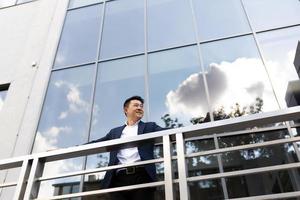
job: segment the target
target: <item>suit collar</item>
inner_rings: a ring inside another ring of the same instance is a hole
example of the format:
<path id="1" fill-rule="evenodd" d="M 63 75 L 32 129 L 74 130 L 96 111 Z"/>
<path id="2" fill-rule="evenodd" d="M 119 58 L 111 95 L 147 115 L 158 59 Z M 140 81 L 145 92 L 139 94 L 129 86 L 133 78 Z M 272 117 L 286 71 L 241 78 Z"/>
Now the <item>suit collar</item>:
<path id="1" fill-rule="evenodd" d="M 126 126 L 125 123 L 123 126 L 119 127 L 119 130 L 117 132 L 117 138 L 120 138 L 123 130 Z"/>
<path id="2" fill-rule="evenodd" d="M 145 126 L 145 123 L 141 121 L 140 121 L 138 125 L 138 135 L 143 134 Z"/>

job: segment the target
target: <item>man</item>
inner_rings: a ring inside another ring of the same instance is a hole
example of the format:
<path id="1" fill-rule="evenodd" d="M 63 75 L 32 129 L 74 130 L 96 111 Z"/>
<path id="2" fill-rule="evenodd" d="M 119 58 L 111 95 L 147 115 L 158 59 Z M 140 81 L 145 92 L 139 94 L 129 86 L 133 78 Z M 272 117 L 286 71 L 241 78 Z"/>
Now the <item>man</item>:
<path id="1" fill-rule="evenodd" d="M 139 96 L 133 96 L 125 100 L 123 107 L 126 118 L 126 122 L 125 125 L 112 129 L 107 135 L 102 138 L 89 142 L 92 143 L 121 138 L 131 137 L 152 132 L 164 130 L 153 122 L 149 122 L 145 123 L 141 121 L 144 114 L 143 103 L 144 105 L 144 100 Z M 148 164 L 150 165 L 124 168 L 120 169 L 107 171 L 102 184 L 103 188 L 117 187 L 151 182 L 156 180 L 156 170 L 154 164 Z M 109 166 L 119 164 L 123 164 L 152 159 L 154 158 L 153 153 L 154 144 L 149 142 L 149 143 L 141 145 L 137 147 L 115 150 L 111 151 L 110 154 Z M 146 188 L 144 189 L 139 189 L 128 191 L 111 193 L 112 200 L 153 200 L 154 196 L 154 188 Z"/>

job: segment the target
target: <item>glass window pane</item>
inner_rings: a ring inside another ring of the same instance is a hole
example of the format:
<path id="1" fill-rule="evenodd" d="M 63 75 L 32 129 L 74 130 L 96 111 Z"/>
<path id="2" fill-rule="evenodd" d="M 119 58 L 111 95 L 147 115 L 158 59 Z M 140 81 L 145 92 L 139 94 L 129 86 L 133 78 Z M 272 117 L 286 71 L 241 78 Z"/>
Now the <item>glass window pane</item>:
<path id="1" fill-rule="evenodd" d="M 207 180 L 191 182 L 188 183 L 189 190 L 190 196 L 190 200 L 197 200 L 201 199 L 210 200 L 217 200 L 224 199 L 224 198 L 221 181 L 220 179 L 213 179 L 211 180 Z"/>
<path id="2" fill-rule="evenodd" d="M 58 179 L 43 181 L 41 181 L 38 193 L 38 199 L 49 199 L 49 197 L 66 194 L 76 193 L 79 191 L 74 191 L 70 189 L 73 187 L 78 187 L 78 186 L 80 183 L 80 176 L 73 176 L 75 177 L 63 178 Z M 72 200 L 70 199 L 68 198 L 68 200 Z M 80 170 L 79 168 L 78 172 Z"/>
<path id="3" fill-rule="evenodd" d="M 245 33 L 250 31 L 250 28 L 248 24 L 246 16 L 243 10 L 241 5 L 240 0 L 193 0 L 196 15 L 198 31 L 200 40 L 206 40 L 229 36 L 237 34 Z"/>
<path id="4" fill-rule="evenodd" d="M 278 27 L 291 25 L 300 23 L 300 1 L 298 0 L 243 0 L 246 7 L 247 12 L 249 16 L 253 26 L 254 26 L 255 30 L 263 30 Z"/>
<path id="5" fill-rule="evenodd" d="M 90 66 L 83 66 L 85 67 L 75 68 L 54 72 L 52 74 L 39 125 L 34 146 L 34 152 L 39 152 L 51 149 L 62 148 L 76 145 L 84 143 L 87 137 L 88 124 L 88 119 L 92 86 L 93 68 Z"/>
<path id="6" fill-rule="evenodd" d="M 211 104 L 214 111 L 214 116 L 216 120 L 221 119 L 241 116 L 243 115 L 274 110 L 278 109 L 278 106 L 264 66 L 259 56 L 254 40 L 250 35 L 242 37 L 204 44 L 201 46 L 203 57 L 204 66 L 206 69 L 206 74 L 210 96 Z"/>
<path id="7" fill-rule="evenodd" d="M 65 23 L 57 53 L 55 61 L 54 67 L 70 65 L 78 64 L 95 61 L 97 54 L 97 46 L 99 37 L 100 25 L 102 13 L 102 4 L 97 5 L 74 10 L 68 12 Z"/>
<path id="8" fill-rule="evenodd" d="M 256 196 L 260 195 L 277 194 L 281 193 L 298 191 L 299 186 L 299 172 L 298 174 L 294 168 L 289 170 L 271 171 L 257 174 L 253 174 L 241 176 L 236 176 L 225 179 L 228 191 L 229 199 L 238 198 Z M 297 198 L 288 198 L 292 200 L 297 200 Z"/>
<path id="9" fill-rule="evenodd" d="M 98 77 L 96 88 L 97 88 L 96 93 L 95 101 L 93 111 L 93 121 L 92 125 L 91 138 L 95 139 L 103 136 L 112 128 L 123 125 L 125 122 L 125 116 L 123 110 L 123 103 L 127 98 L 131 96 L 136 95 L 144 96 L 144 80 L 145 64 L 145 60 L 144 56 L 137 56 L 128 58 L 105 62 L 99 64 Z"/>
<path id="10" fill-rule="evenodd" d="M 268 32 L 262 33 L 257 35 L 258 40 L 262 49 L 263 54 L 266 60 L 266 64 L 276 93 L 278 97 L 281 107 L 285 108 L 286 107 L 296 106 L 298 104 L 292 101 L 292 96 L 299 96 L 300 90 L 300 84 L 299 77 L 297 73 L 296 68 L 293 63 L 295 58 L 296 51 L 298 42 L 300 39 L 300 27 L 291 28 Z"/>
<path id="11" fill-rule="evenodd" d="M 188 1 L 176 0 L 148 0 L 148 13 L 147 11 L 148 18 L 148 40 L 149 50 L 153 50 L 158 49 L 182 45 L 189 43 L 193 43 L 196 41 L 195 32 L 193 28 L 192 14 L 189 3 Z"/>
<path id="12" fill-rule="evenodd" d="M 150 120 L 155 121 L 163 127 L 167 126 L 168 127 L 186 125 L 190 124 L 190 120 L 194 117 L 205 116 L 209 109 L 208 109 L 206 97 L 204 89 L 204 85 L 202 73 L 200 73 L 200 68 L 199 59 L 196 46 L 187 47 L 150 54 L 149 55 L 149 71 L 150 75 L 149 79 L 150 105 Z"/>
<path id="13" fill-rule="evenodd" d="M 3 90 L 5 91 L 0 91 L 0 112 L 3 106 L 4 102 L 7 92 L 7 90 Z"/>
<path id="14" fill-rule="evenodd" d="M 110 129 L 123 125 L 126 119 L 123 110 L 123 104 L 126 99 L 131 96 L 136 95 L 144 96 L 144 83 L 145 61 L 144 56 L 139 56 L 100 63 L 98 72 L 94 107 L 93 110 L 92 126 L 90 140 L 94 140 L 98 138 L 102 137 L 108 133 Z M 101 153 L 101 154 L 89 156 L 87 162 L 87 169 L 92 169 L 107 166 L 109 159 L 109 153 Z M 100 181 L 104 178 L 105 172 L 102 172 L 92 176 L 94 181 Z M 85 186 L 87 191 L 93 189 L 89 185 L 91 181 L 86 179 Z"/>
<path id="15" fill-rule="evenodd" d="M 122 0 L 120 1 L 115 1 L 107 2 L 106 6 L 104 26 L 103 31 L 103 35 L 101 47 L 100 58 L 107 58 L 120 56 L 137 53 L 140 53 L 144 51 L 144 1 L 138 0 Z"/>
<path id="16" fill-rule="evenodd" d="M 70 8 L 74 8 L 78 7 L 92 4 L 102 2 L 105 0 L 70 0 L 69 7 Z"/>
<path id="17" fill-rule="evenodd" d="M 16 0 L 0 0 L 0 8 L 3 7 L 11 6 L 15 4 L 16 2 Z"/>
<path id="18" fill-rule="evenodd" d="M 18 0 L 17 4 L 18 3 L 19 4 L 29 2 L 33 0 Z"/>

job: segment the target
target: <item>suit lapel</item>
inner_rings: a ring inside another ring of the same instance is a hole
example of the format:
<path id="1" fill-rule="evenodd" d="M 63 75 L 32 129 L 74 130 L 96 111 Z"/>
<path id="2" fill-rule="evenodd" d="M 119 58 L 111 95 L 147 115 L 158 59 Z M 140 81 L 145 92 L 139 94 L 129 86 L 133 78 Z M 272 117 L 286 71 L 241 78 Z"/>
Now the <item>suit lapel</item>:
<path id="1" fill-rule="evenodd" d="M 138 125 L 138 135 L 143 134 L 145 126 L 145 123 L 141 121 L 140 121 Z"/>
<path id="2" fill-rule="evenodd" d="M 116 138 L 120 138 L 123 130 L 124 129 L 126 125 L 124 125 L 120 127 L 116 133 Z"/>

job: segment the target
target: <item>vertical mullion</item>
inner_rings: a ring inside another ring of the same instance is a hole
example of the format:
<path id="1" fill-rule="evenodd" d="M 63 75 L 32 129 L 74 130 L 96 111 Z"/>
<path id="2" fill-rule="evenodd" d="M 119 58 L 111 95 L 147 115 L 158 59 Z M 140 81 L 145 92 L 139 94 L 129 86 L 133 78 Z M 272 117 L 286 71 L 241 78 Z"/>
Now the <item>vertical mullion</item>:
<path id="1" fill-rule="evenodd" d="M 229 198 L 228 193 L 227 187 L 226 183 L 225 178 L 221 178 L 221 182 L 224 198 L 227 199 Z M 222 162 L 221 157 L 221 155 L 219 154 L 217 154 L 217 160 L 220 174 L 221 173 L 225 172 L 224 171 Z M 218 143 L 217 136 L 218 135 L 214 134 L 214 139 L 215 149 L 219 149 L 219 145 Z"/>
<path id="2" fill-rule="evenodd" d="M 86 142 L 89 142 L 91 136 L 91 132 L 93 117 L 93 110 L 95 99 L 96 87 L 97 83 L 98 71 L 98 62 L 100 55 L 101 45 L 103 30 L 104 20 L 106 4 L 106 1 L 103 2 L 103 3 L 101 20 L 99 29 L 99 36 L 97 44 L 97 48 L 95 60 L 95 65 L 92 90 L 91 99 L 90 110 L 88 122 L 89 122 L 88 130 L 87 135 Z M 80 181 L 79 191 L 81 192 L 83 191 L 84 181 L 85 175 L 82 175 Z M 85 156 L 83 160 L 83 164 L 82 169 L 86 169 L 87 161 L 87 156 Z M 80 199 L 82 199 L 81 196 Z"/>
<path id="3" fill-rule="evenodd" d="M 30 173 L 27 184 L 25 192 L 24 199 L 22 200 L 29 200 L 33 198 L 36 198 L 38 194 L 39 183 L 36 182 L 36 178 L 42 175 L 43 171 L 44 163 L 42 163 L 38 157 L 37 157 L 33 159 L 32 167 L 31 168 Z"/>
<path id="4" fill-rule="evenodd" d="M 213 109 L 211 104 L 209 91 L 208 89 L 208 85 L 205 73 L 204 65 L 202 55 L 200 44 L 199 32 L 198 31 L 197 21 L 195 13 L 195 9 L 192 1 L 194 0 L 189 0 L 191 9 L 194 27 L 196 38 L 197 47 L 198 51 L 198 56 L 200 67 L 201 74 L 203 79 L 204 89 L 205 91 L 207 104 L 209 108 L 209 115 L 211 119 L 211 121 L 214 121 L 213 113 Z"/>
<path id="5" fill-rule="evenodd" d="M 26 180 L 28 177 L 31 165 L 28 159 L 24 159 L 26 160 L 23 160 L 22 166 L 18 181 L 17 186 L 15 190 L 15 191 L 14 195 L 13 200 L 22 200 L 25 191 L 26 185 Z"/>
<path id="6" fill-rule="evenodd" d="M 173 172 L 172 167 L 171 150 L 170 139 L 169 135 L 164 135 L 163 138 L 163 146 L 164 164 L 164 173 L 165 191 L 165 199 L 168 200 L 174 200 L 173 180 Z"/>
<path id="7" fill-rule="evenodd" d="M 273 82 L 270 75 L 266 62 L 266 60 L 262 52 L 262 50 L 258 41 L 256 32 L 255 31 L 251 22 L 251 20 L 248 14 L 245 6 L 243 0 L 240 0 L 242 7 L 247 19 L 249 25 L 253 35 L 254 40 L 256 45 L 261 59 L 264 67 L 266 71 L 267 75 L 268 78 L 271 85 L 272 90 L 279 108 L 280 109 L 282 109 L 282 107 L 279 101 L 278 95 L 277 94 L 274 88 Z M 288 132 L 290 136 L 290 137 L 294 137 L 292 131 L 291 127 L 290 122 L 283 122 L 286 124 Z M 293 143 L 293 146 L 295 150 L 296 155 L 299 161 L 300 161 L 300 151 L 298 148 L 296 143 Z"/>
<path id="8" fill-rule="evenodd" d="M 149 121 L 150 117 L 150 102 L 149 85 L 149 70 L 148 53 L 148 14 L 147 10 L 148 6 L 147 2 L 149 1 L 145 0 L 144 1 L 144 46 L 145 64 L 145 90 L 146 108 L 146 117 L 145 115 L 146 121 Z"/>
<path id="9" fill-rule="evenodd" d="M 177 133 L 176 136 L 176 141 L 177 157 L 179 181 L 179 185 L 180 199 L 189 200 L 190 198 L 189 193 L 190 195 L 189 190 L 187 182 L 187 169 L 185 157 L 185 145 L 183 135 L 182 133 Z"/>

